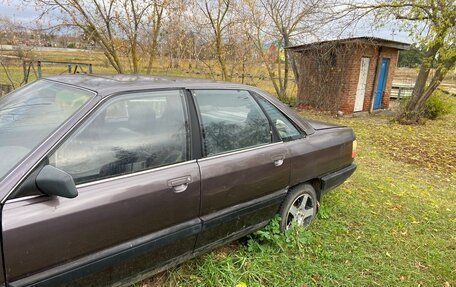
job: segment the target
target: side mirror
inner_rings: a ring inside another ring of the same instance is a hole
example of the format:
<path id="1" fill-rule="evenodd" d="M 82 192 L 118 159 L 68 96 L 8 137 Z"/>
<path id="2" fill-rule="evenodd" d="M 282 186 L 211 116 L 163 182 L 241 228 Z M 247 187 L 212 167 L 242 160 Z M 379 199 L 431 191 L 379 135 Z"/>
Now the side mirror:
<path id="1" fill-rule="evenodd" d="M 78 194 L 73 178 L 67 173 L 57 168 L 50 165 L 46 165 L 40 171 L 36 178 L 36 184 L 39 190 L 43 193 L 49 195 L 54 195 L 63 197 L 68 198 L 75 198 Z"/>

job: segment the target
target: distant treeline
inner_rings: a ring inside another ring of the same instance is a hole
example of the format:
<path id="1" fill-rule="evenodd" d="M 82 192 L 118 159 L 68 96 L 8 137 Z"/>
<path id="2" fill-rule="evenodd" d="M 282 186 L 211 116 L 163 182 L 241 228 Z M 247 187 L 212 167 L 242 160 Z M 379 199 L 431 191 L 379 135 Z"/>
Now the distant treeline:
<path id="1" fill-rule="evenodd" d="M 399 67 L 406 67 L 415 68 L 420 66 L 423 60 L 424 52 L 422 49 L 414 45 L 408 50 L 406 50 L 400 51 L 399 55 L 398 64 Z"/>

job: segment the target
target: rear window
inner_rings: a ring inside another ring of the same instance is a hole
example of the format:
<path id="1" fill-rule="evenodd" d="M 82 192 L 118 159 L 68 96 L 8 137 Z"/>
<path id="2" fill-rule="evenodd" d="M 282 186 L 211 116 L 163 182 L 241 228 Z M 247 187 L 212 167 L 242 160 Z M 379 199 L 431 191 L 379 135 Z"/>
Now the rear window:
<path id="1" fill-rule="evenodd" d="M 200 119 L 203 132 L 203 141 L 206 156 L 214 155 L 247 148 L 267 144 L 272 142 L 272 137 L 271 128 L 268 119 L 249 92 L 240 90 L 197 90 L 192 92 L 200 114 Z"/>

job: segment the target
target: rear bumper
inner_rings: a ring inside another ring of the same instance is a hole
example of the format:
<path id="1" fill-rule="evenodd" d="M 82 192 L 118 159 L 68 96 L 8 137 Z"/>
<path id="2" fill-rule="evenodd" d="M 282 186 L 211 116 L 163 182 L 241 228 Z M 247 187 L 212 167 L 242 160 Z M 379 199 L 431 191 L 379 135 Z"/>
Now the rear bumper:
<path id="1" fill-rule="evenodd" d="M 321 194 L 323 194 L 338 186 L 343 183 L 346 179 L 350 177 L 356 169 L 357 165 L 352 163 L 352 164 L 346 167 L 339 170 L 326 175 L 320 178 L 321 182 Z"/>

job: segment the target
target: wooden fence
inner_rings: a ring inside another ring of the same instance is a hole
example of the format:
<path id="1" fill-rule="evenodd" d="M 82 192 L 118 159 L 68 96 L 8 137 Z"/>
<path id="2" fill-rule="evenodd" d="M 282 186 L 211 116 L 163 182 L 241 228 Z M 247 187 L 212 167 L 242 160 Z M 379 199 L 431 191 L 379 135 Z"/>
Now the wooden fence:
<path id="1" fill-rule="evenodd" d="M 390 96 L 390 99 L 394 99 L 401 100 L 402 98 L 411 97 L 413 89 L 414 89 L 414 85 L 412 84 L 397 83 L 393 83 Z"/>

